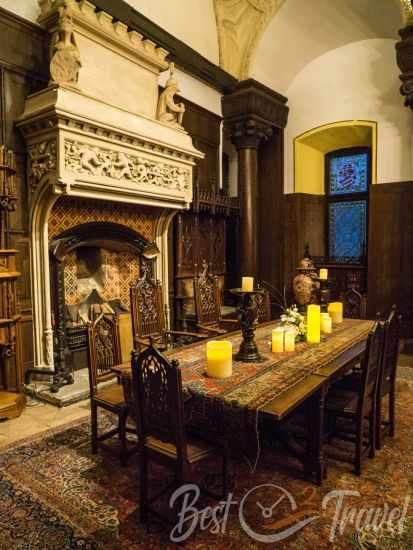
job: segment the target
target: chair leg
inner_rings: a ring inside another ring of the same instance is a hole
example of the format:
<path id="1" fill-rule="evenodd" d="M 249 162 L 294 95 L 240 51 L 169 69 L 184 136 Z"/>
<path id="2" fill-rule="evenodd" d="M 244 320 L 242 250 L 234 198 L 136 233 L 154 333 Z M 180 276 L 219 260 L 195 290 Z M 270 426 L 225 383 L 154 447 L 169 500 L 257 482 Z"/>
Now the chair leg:
<path id="1" fill-rule="evenodd" d="M 374 457 L 375 459 L 376 441 L 376 414 L 375 407 L 372 407 L 372 408 L 369 415 L 369 458 L 373 459 Z"/>
<path id="2" fill-rule="evenodd" d="M 122 466 L 127 466 L 127 446 L 126 429 L 127 413 L 123 412 L 119 415 L 118 422 L 118 426 L 119 434 L 118 432 L 121 448 L 120 457 Z"/>
<path id="3" fill-rule="evenodd" d="M 223 451 L 222 460 L 222 477 L 223 495 L 223 499 L 227 499 L 226 498 L 228 494 L 228 466 L 229 456 L 228 450 Z"/>
<path id="4" fill-rule="evenodd" d="M 91 403 L 91 444 L 92 454 L 96 454 L 97 452 L 98 446 L 97 441 L 98 443 L 98 436 L 97 405 L 92 398 Z"/>
<path id="5" fill-rule="evenodd" d="M 361 413 L 361 418 L 357 419 L 356 434 L 355 462 L 355 472 L 357 476 L 361 476 L 361 461 L 362 453 L 363 431 L 363 427 L 364 423 L 363 419 L 363 415 Z"/>
<path id="6" fill-rule="evenodd" d="M 140 468 L 140 519 L 142 523 L 146 523 L 148 516 L 148 512 L 147 508 L 148 506 L 148 463 L 146 449 L 142 446 L 140 450 L 139 458 Z"/>
<path id="7" fill-rule="evenodd" d="M 391 390 L 389 393 L 389 436 L 394 438 L 395 434 L 395 423 L 396 413 L 395 409 L 396 403 L 396 398 L 395 383 L 393 383 Z"/>
<path id="8" fill-rule="evenodd" d="M 380 450 L 382 447 L 382 398 L 379 394 L 377 398 L 376 409 L 376 449 Z"/>

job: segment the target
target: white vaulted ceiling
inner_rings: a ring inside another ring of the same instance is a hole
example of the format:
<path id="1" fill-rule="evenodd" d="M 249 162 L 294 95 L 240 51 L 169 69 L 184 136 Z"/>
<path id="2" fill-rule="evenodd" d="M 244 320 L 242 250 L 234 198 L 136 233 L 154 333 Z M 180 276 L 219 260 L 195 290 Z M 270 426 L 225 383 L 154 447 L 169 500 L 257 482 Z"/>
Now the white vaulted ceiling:
<path id="1" fill-rule="evenodd" d="M 260 41 L 253 61 L 250 67 L 250 76 L 281 93 L 286 93 L 295 76 L 307 65 L 327 52 L 354 42 L 374 38 L 388 38 L 397 39 L 397 30 L 403 26 L 401 10 L 399 0 L 312 0 L 308 2 L 301 0 L 286 0 L 269 24 Z"/>

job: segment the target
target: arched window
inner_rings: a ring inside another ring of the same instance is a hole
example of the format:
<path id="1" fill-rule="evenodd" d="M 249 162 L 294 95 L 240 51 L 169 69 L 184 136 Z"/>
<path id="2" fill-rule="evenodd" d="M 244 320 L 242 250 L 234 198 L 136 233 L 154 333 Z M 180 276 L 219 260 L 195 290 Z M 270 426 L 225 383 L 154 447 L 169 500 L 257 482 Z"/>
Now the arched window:
<path id="1" fill-rule="evenodd" d="M 325 168 L 325 190 L 327 201 L 327 246 L 329 261 L 337 263 L 365 264 L 367 255 L 368 194 L 371 181 L 371 149 L 367 147 L 356 147 L 333 151 L 325 156 L 326 163 Z"/>

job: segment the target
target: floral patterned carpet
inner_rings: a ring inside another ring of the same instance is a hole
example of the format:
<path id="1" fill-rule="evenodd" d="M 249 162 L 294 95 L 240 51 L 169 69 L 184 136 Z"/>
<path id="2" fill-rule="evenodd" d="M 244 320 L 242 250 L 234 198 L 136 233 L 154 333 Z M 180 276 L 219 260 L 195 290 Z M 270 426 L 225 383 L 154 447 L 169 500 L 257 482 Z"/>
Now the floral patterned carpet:
<path id="1" fill-rule="evenodd" d="M 190 549 L 213 548 L 231 550 L 260 548 L 317 549 L 331 548 L 335 549 L 370 548 L 409 550 L 413 548 L 413 499 L 407 500 L 413 488 L 413 385 L 399 380 L 397 433 L 395 439 L 388 439 L 374 460 L 366 459 L 362 477 L 352 475 L 350 466 L 340 463 L 328 462 L 328 476 L 321 489 L 302 479 L 298 465 L 277 450 L 269 448 L 263 449 L 255 474 L 241 456 L 232 458 L 232 500 L 237 502 L 227 506 L 228 515 L 218 515 L 219 523 L 203 516 L 203 530 L 197 522 L 194 535 L 184 543 Z M 5 448 L 0 455 L 0 550 L 130 549 L 173 548 L 177 546 L 169 540 L 169 531 L 161 529 L 159 525 L 150 525 L 149 531 L 139 523 L 138 495 L 139 481 L 135 460 L 124 469 L 113 459 L 101 453 L 95 456 L 90 455 L 89 436 L 89 422 L 82 421 Z M 393 530 L 384 527 L 374 532 L 362 527 L 379 510 L 393 511 Z M 162 485 L 165 481 L 163 470 L 154 467 L 151 473 L 151 485 Z M 345 494 L 341 510 L 337 505 L 339 498 L 334 490 L 354 491 L 360 494 Z M 216 501 L 208 498 L 201 506 L 216 506 Z M 212 463 L 207 471 L 218 471 L 218 464 Z M 360 528 L 357 535 L 355 525 L 358 521 Z M 205 477 L 200 470 L 199 481 Z"/>

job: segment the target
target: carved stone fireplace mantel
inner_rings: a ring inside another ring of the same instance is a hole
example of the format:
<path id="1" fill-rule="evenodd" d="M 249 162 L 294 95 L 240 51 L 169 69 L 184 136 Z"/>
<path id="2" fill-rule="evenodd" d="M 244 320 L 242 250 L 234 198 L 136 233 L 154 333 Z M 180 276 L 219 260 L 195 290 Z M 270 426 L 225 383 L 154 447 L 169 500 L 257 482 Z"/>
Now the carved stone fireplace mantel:
<path id="1" fill-rule="evenodd" d="M 193 195 L 193 165 L 204 155 L 193 146 L 191 138 L 185 130 L 184 106 L 174 104 L 174 95 L 178 89 L 172 66 L 167 88 L 159 98 L 159 73 L 169 68 L 166 51 L 120 22 L 114 22 L 109 14 L 99 10 L 88 0 L 39 0 L 41 11 L 39 22 L 50 32 L 50 81 L 48 87 L 28 97 L 18 125 L 27 143 L 29 200 L 32 239 L 31 252 L 35 342 L 35 366 L 53 369 L 53 340 L 48 243 L 48 218 L 55 202 L 62 195 L 151 206 L 163 209 L 156 226 L 156 242 L 161 253 L 157 266 L 157 277 L 164 281 L 167 276 L 167 232 L 169 223 L 177 209 L 189 208 Z"/>

